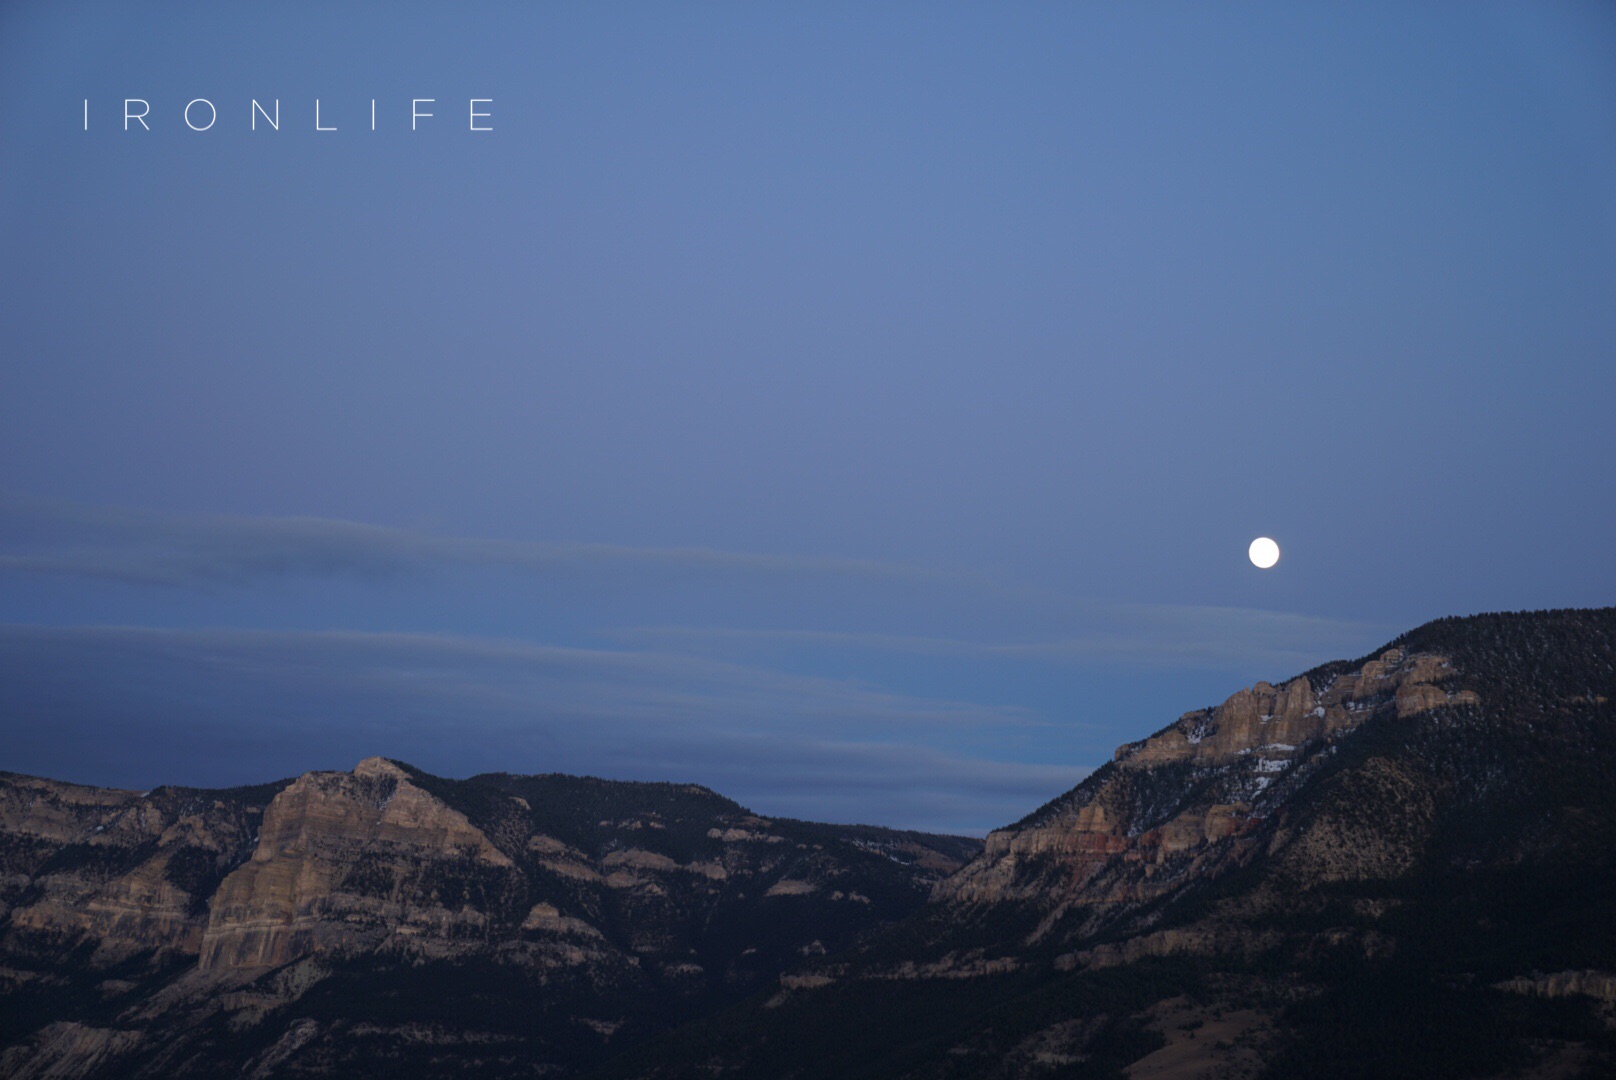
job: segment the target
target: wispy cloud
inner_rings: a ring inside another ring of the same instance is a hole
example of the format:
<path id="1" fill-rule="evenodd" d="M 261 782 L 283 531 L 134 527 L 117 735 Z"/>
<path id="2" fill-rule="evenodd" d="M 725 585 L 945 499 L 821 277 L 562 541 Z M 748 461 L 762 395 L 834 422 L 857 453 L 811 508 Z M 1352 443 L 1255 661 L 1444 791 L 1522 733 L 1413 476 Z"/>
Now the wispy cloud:
<path id="1" fill-rule="evenodd" d="M 259 580 L 298 576 L 384 578 L 444 566 L 496 568 L 538 573 L 593 564 L 778 576 L 832 576 L 868 579 L 919 579 L 937 576 L 937 572 L 912 565 L 863 559 L 733 551 L 701 547 L 643 547 L 596 543 L 548 543 L 442 536 L 420 531 L 325 518 L 176 514 L 95 506 L 11 495 L 0 497 L 0 571 L 81 577 L 176 588 L 248 584 Z"/>
<path id="2" fill-rule="evenodd" d="M 948 730 L 1001 739 L 1035 721 L 1021 709 L 903 696 L 848 683 L 690 657 L 555 647 L 457 637 L 339 632 L 186 631 L 137 628 L 0 626 L 0 707 L 8 733 L 0 767 L 147 786 L 155 782 L 238 783 L 320 767 L 342 767 L 376 752 L 455 776 L 485 770 L 581 772 L 618 778 L 698 780 L 769 813 L 977 832 L 1013 819 L 1086 775 L 1083 766 L 971 759 L 938 738 Z"/>
<path id="3" fill-rule="evenodd" d="M 1121 663 L 1148 666 L 1200 666 L 1221 668 L 1236 664 L 1311 665 L 1327 658 L 1355 655 L 1389 636 L 1388 628 L 1369 623 L 1245 608 L 1178 605 L 1123 605 L 1085 604 L 1077 614 L 1085 625 L 1083 633 L 1036 640 L 1001 641 L 884 633 L 702 626 L 658 626 L 626 628 L 613 633 L 626 641 L 679 643 L 687 647 L 717 649 L 767 643 L 798 647 L 856 650 L 983 659 L 1021 659 L 1061 664 Z"/>
<path id="4" fill-rule="evenodd" d="M 991 582 L 981 577 L 879 560 L 716 550 L 699 547 L 651 547 L 582 543 L 545 543 L 459 537 L 334 519 L 158 513 L 0 495 L 0 571 L 83 578 L 179 589 L 243 587 L 297 577 L 383 580 L 422 575 L 457 566 L 536 576 L 570 574 L 591 566 L 617 572 L 638 568 L 684 576 L 717 574 L 738 582 L 832 579 L 851 584 L 917 582 L 973 607 L 984 600 L 1005 609 L 1050 602 L 1028 586 Z M 1036 661 L 1055 665 L 1124 664 L 1148 667 L 1249 668 L 1257 664 L 1280 670 L 1362 652 L 1398 629 L 1355 621 L 1234 607 L 1071 602 L 1063 620 L 1071 629 L 1028 639 L 971 638 L 847 628 L 816 629 L 657 624 L 610 631 L 622 641 L 674 643 L 710 654 L 767 643 L 796 647 Z"/>
<path id="5" fill-rule="evenodd" d="M 769 813 L 977 832 L 1016 818 L 1074 783 L 1115 744 L 1139 737 L 1209 696 L 1261 677 L 1286 677 L 1326 659 L 1363 654 L 1396 629 L 1281 612 L 1214 606 L 1116 604 L 1073 600 L 1037 588 L 871 560 L 666 548 L 470 539 L 328 519 L 148 513 L 12 497 L 0 500 L 0 572 L 66 575 L 75 611 L 109 611 L 134 622 L 403 626 L 452 631 L 434 634 L 140 627 L 0 627 L 0 767 L 143 786 L 158 782 L 238 783 L 386 754 L 453 776 L 484 770 L 593 772 L 611 777 L 700 781 Z M 290 588 L 297 578 L 379 580 L 377 590 Z M 417 588 L 416 581 L 456 567 L 489 570 Z M 155 592 L 80 588 L 86 580 L 143 583 Z M 488 632 L 532 635 L 552 644 L 477 636 Z M 30 582 L 18 594 L 56 591 Z M 1175 697 L 1188 678 L 1195 697 Z"/>

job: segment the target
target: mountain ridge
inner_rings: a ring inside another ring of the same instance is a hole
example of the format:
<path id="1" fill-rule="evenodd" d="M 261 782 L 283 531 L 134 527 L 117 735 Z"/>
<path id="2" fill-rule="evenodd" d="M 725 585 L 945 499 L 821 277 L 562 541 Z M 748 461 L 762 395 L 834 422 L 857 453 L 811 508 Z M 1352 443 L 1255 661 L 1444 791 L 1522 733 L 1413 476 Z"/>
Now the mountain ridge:
<path id="1" fill-rule="evenodd" d="M 350 772 L 318 771 L 270 784 L 219 790 L 160 787 L 144 792 L 102 789 L 10 774 L 0 777 L 0 993 L 11 1002 L 0 1029 L 0 1069 L 8 1076 L 52 1072 L 171 1075 L 177 1054 L 195 1058 L 203 1075 L 268 1057 L 306 1062 L 323 1052 L 336 1073 L 411 1057 L 421 1042 L 445 1054 L 468 1039 L 493 1075 L 534 1062 L 573 1069 L 612 1048 L 768 984 L 802 955 L 838 949 L 924 902 L 930 885 L 980 846 L 975 839 L 764 818 L 700 785 L 609 781 L 556 774 L 492 774 L 456 782 L 386 758 L 366 758 Z M 549 1004 L 540 1020 L 518 1015 L 433 1019 L 433 986 L 458 983 L 480 970 L 467 998 L 499 995 Z M 372 999 L 364 1067 L 351 1062 L 359 1047 L 331 1034 L 352 1027 L 340 999 L 354 994 Z M 325 1023 L 299 1017 L 266 1044 L 263 1018 L 312 1009 L 334 1013 Z"/>
<path id="2" fill-rule="evenodd" d="M 1331 661 L 1278 684 L 1261 682 L 1127 744 L 1079 785 L 984 840 L 761 817 L 703 786 L 496 773 L 449 781 L 388 758 L 246 788 L 117 792 L 0 773 L 0 1071 L 10 1075 L 431 1076 L 751 1077 L 1360 1076 L 1605 1075 L 1616 1062 L 1616 608 L 1491 614 L 1432 620 L 1356 661 Z"/>
<path id="3" fill-rule="evenodd" d="M 1185 1076 L 1473 1076 L 1535 1064 L 1547 1075 L 1603 1075 L 1616 1065 L 1609 973 L 1616 969 L 1616 716 L 1616 608 L 1490 614 L 1433 620 L 1357 660 L 1325 663 L 1278 686 L 1262 682 L 1129 744 L 1076 787 L 990 837 L 977 859 L 934 888 L 932 904 L 868 943 L 808 967 L 767 1006 L 702 1020 L 686 1039 L 729 1048 L 703 1060 L 734 1077 L 779 1075 L 796 1050 L 809 1063 L 796 1076 L 1081 1076 L 1146 1075 L 1170 1057 Z M 656 1066 L 630 1052 L 602 1076 L 672 1078 L 699 1074 L 681 1066 L 687 1045 L 656 1045 Z M 1197 1042 L 1185 1034 L 1233 1013 L 1246 1018 L 1232 1037 Z M 807 1050 L 833 1029 L 858 1050 L 836 1057 Z M 867 1015 L 881 1016 L 882 1037 L 868 1033 Z"/>

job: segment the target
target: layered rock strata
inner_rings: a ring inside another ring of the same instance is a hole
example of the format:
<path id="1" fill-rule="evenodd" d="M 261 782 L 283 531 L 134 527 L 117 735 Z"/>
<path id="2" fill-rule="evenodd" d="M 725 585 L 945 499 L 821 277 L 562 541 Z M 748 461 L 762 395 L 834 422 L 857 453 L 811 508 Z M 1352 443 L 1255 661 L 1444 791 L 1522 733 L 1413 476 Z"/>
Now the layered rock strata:
<path id="1" fill-rule="evenodd" d="M 1392 649 L 1355 671 L 1294 679 L 1279 687 L 1263 681 L 1232 695 L 1219 706 L 1187 713 L 1152 737 L 1118 747 L 1113 760 L 1068 795 L 1018 825 L 989 833 L 982 855 L 933 889 L 933 900 L 954 904 L 1027 903 L 1062 913 L 1083 906 L 1100 918 L 1106 905 L 1136 904 L 1172 892 L 1187 881 L 1244 861 L 1252 852 L 1258 825 L 1273 813 L 1340 739 L 1380 712 L 1404 718 L 1439 707 L 1480 704 L 1474 690 L 1446 688 L 1458 673 L 1445 656 Z"/>
<path id="2" fill-rule="evenodd" d="M 715 1007 L 775 981 L 786 968 L 847 945 L 923 906 L 930 886 L 980 849 L 980 841 L 864 827 L 770 820 L 695 785 L 615 783 L 576 777 L 492 775 L 447 781 L 384 758 L 368 758 L 350 772 L 323 772 L 249 789 L 114 791 L 0 773 L 0 1074 L 47 1075 L 354 1075 L 388 1056 L 494 1053 L 549 1074 L 593 1059 L 692 1010 Z M 295 1012 L 309 996 L 370 1017 L 358 1025 L 317 1023 Z M 483 1003 L 443 1020 L 441 978 Z"/>
<path id="3" fill-rule="evenodd" d="M 339 947 L 352 950 L 382 947 L 387 938 L 408 938 L 418 951 L 449 952 L 455 939 L 481 940 L 488 925 L 487 914 L 467 907 L 451 908 L 432 895 L 412 895 L 395 885 L 381 891 L 369 886 L 378 881 L 399 882 L 431 873 L 433 863 L 470 863 L 514 873 L 514 863 L 463 815 L 412 783 L 404 770 L 382 758 L 362 760 L 351 774 L 317 773 L 304 775 L 275 796 L 264 815 L 262 830 L 252 858 L 224 879 L 214 898 L 200 949 L 199 967 L 276 967 L 314 951 Z"/>

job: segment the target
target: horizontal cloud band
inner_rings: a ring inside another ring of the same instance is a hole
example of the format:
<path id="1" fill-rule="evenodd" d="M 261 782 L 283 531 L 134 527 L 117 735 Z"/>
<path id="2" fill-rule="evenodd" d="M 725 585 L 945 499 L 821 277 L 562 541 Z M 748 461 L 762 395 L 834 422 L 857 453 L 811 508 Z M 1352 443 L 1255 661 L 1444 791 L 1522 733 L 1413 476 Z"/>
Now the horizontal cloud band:
<path id="1" fill-rule="evenodd" d="M 536 570 L 590 564 L 679 568 L 749 574 L 830 575 L 860 578 L 914 579 L 935 576 L 933 571 L 902 564 L 859 559 L 730 551 L 701 547 L 641 547 L 611 544 L 526 542 L 438 536 L 418 531 L 326 518 L 172 514 L 94 506 L 14 496 L 0 498 L 0 533 L 8 550 L 0 551 L 0 570 L 86 577 L 174 587 L 248 583 L 260 579 L 296 575 L 390 576 L 440 565 Z"/>
<path id="2" fill-rule="evenodd" d="M 902 697 L 831 680 L 789 675 L 708 660 L 449 637 L 362 633 L 156 630 L 140 628 L 0 626 L 0 687 L 4 687 L 9 749 L 1 767 L 79 778 L 90 771 L 138 788 L 165 781 L 215 785 L 259 781 L 313 767 L 340 768 L 372 753 L 396 757 L 449 776 L 485 771 L 562 772 L 702 782 L 766 813 L 976 832 L 1014 819 L 1086 775 L 1084 767 L 967 758 L 926 745 L 939 727 L 992 735 L 1035 723 L 1022 710 Z M 173 775 L 173 761 L 189 762 L 187 775 Z"/>

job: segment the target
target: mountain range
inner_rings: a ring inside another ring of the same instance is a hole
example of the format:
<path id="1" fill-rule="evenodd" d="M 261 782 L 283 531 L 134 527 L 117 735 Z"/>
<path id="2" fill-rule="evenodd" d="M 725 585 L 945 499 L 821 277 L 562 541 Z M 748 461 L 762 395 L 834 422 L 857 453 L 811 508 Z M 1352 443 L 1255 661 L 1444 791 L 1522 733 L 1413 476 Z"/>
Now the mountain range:
<path id="1" fill-rule="evenodd" d="M 0 773 L 0 1074 L 9 1077 L 356 1077 L 839 1078 L 1616 1076 L 1616 608 L 1470 616 L 1432 621 L 1363 656 L 1244 689 L 1124 747 L 1075 788 L 983 840 L 763 817 L 701 786 L 496 774 L 449 781 L 386 758 L 246 788 L 121 791 Z"/>

